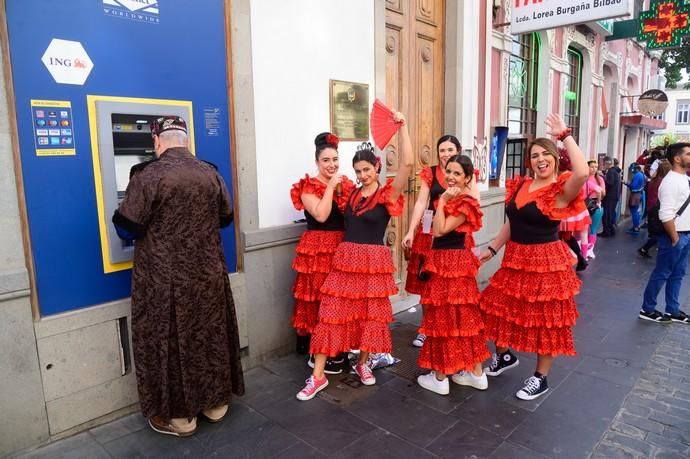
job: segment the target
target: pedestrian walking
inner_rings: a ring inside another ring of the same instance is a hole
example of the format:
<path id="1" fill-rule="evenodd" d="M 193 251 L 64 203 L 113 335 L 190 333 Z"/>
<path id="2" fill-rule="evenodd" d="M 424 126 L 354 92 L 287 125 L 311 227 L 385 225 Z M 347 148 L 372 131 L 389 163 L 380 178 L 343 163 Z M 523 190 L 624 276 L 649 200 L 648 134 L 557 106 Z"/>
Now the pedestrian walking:
<path id="1" fill-rule="evenodd" d="M 647 201 L 647 209 L 651 210 L 658 202 L 658 190 L 663 179 L 671 169 L 671 166 L 667 159 L 664 159 L 657 161 L 658 165 L 654 173 L 654 177 L 650 182 L 648 186 Z M 648 238 L 644 245 L 638 249 L 638 253 L 645 258 L 651 258 L 649 251 L 652 247 L 656 245 L 658 241 L 656 235 L 649 233 Z"/>
<path id="2" fill-rule="evenodd" d="M 608 155 L 605 159 L 605 166 L 606 168 L 604 177 L 605 187 L 605 192 L 602 201 L 603 215 L 602 219 L 603 225 L 603 231 L 597 236 L 602 237 L 613 237 L 615 234 L 616 226 L 618 201 L 620 200 L 621 188 L 621 171 L 617 164 L 617 160 L 612 160 Z"/>
<path id="3" fill-rule="evenodd" d="M 659 186 L 658 196 L 659 204 L 659 220 L 663 223 L 664 232 L 658 236 L 658 248 L 656 265 L 651 274 L 644 292 L 642 308 L 638 318 L 659 323 L 690 323 L 690 317 L 680 309 L 679 296 L 682 280 L 686 272 L 690 247 L 690 212 L 687 208 L 690 201 L 690 192 L 687 173 L 690 169 L 690 143 L 678 143 L 667 146 L 667 158 L 672 167 Z M 663 315 L 656 309 L 658 293 L 665 284 L 665 311 Z"/>
<path id="4" fill-rule="evenodd" d="M 307 175 L 292 186 L 290 196 L 295 209 L 303 211 L 307 222 L 307 229 L 302 235 L 296 249 L 296 254 L 292 266 L 297 273 L 292 291 L 295 299 L 295 305 L 292 317 L 292 323 L 299 337 L 308 338 L 311 334 L 318 321 L 318 311 L 321 298 L 320 288 L 331 269 L 332 259 L 338 245 L 344 237 L 344 218 L 343 214 L 348 198 L 354 187 L 354 183 L 345 176 L 338 173 L 339 169 L 338 137 L 328 131 L 315 136 L 315 160 L 318 172 L 314 178 Z M 326 361 L 325 373 L 337 374 L 342 372 L 345 359 L 342 355 Z M 314 366 L 313 356 L 309 357 L 308 363 L 310 367 Z"/>
<path id="5" fill-rule="evenodd" d="M 582 253 L 581 246 L 575 236 L 577 233 L 582 239 L 582 233 L 587 231 L 592 220 L 588 209 L 583 205 L 583 210 L 577 214 L 562 219 L 559 225 L 559 238 L 563 240 L 577 257 L 576 271 L 582 271 L 586 269 L 588 265 L 586 257 L 587 252 Z M 560 173 L 571 170 L 570 160 L 565 148 L 559 146 L 558 150 L 559 154 L 558 171 Z M 527 167 L 529 167 L 529 161 L 527 161 Z"/>
<path id="6" fill-rule="evenodd" d="M 418 366 L 433 370 L 416 378 L 421 387 L 442 395 L 449 394 L 448 374 L 455 383 L 483 390 L 488 388 L 487 378 L 482 369 L 482 363 L 489 355 L 483 332 L 484 326 L 478 304 L 480 296 L 476 278 L 479 267 L 478 259 L 466 243 L 470 235 L 481 228 L 482 215 L 472 162 L 467 156 L 457 155 L 447 160 L 445 178 L 448 188 L 440 197 L 436 214 L 433 221 L 433 241 L 425 268 L 430 276 L 422 294 L 421 303 L 425 306 L 420 330 L 427 338 L 418 358 Z"/>
<path id="7" fill-rule="evenodd" d="M 641 223 L 641 214 L 640 207 L 642 203 L 642 194 L 644 190 L 645 182 L 645 178 L 641 166 L 637 164 L 631 165 L 632 176 L 629 182 L 623 183 L 629 188 L 630 192 L 628 199 L 628 204 L 632 219 L 632 227 L 625 231 L 631 234 L 639 234 Z"/>
<path id="8" fill-rule="evenodd" d="M 233 216 L 231 201 L 223 180 L 212 165 L 196 158 L 189 150 L 186 123 L 178 116 L 165 116 L 154 121 L 151 127 L 156 157 L 132 176 L 124 199 L 112 219 L 119 233 L 136 239 L 132 277 L 132 337 L 140 406 L 152 429 L 163 434 L 186 437 L 195 433 L 197 415 L 201 414 L 213 423 L 222 420 L 228 411 L 232 393 L 243 395 L 244 386 L 239 350 L 239 338 L 234 304 L 221 242 L 220 228 L 229 226 Z"/>
<path id="9" fill-rule="evenodd" d="M 322 297 L 318 315 L 318 322 L 312 334 L 311 351 L 315 356 L 315 367 L 305 386 L 297 395 L 298 400 L 309 400 L 329 384 L 324 372 L 327 357 L 333 357 L 353 349 L 360 349 L 360 355 L 354 370 L 364 385 L 373 385 L 377 381 L 366 362 L 370 352 L 391 352 L 392 344 L 388 324 L 393 321 L 391 304 L 389 296 L 398 292 L 393 276 L 395 269 L 390 249 L 384 245 L 384 234 L 391 216 L 401 215 L 404 205 L 404 189 L 413 164 L 412 147 L 404 116 L 396 111 L 393 119 L 402 124 L 399 134 L 401 157 L 400 166 L 394 179 L 389 179 L 383 187 L 378 182 L 381 164 L 370 143 L 361 144 L 353 159 L 353 164 L 360 186 L 353 191 L 345 209 L 345 238 L 338 246 L 332 262 L 332 269 L 321 288 Z"/>
<path id="10" fill-rule="evenodd" d="M 595 259 L 594 249 L 597 241 L 597 234 L 603 215 L 603 210 L 601 204 L 603 198 L 605 194 L 605 183 L 598 173 L 598 163 L 595 159 L 587 162 L 589 169 L 589 176 L 584 186 L 585 200 L 586 205 L 591 218 L 591 223 L 587 231 L 586 252 L 583 247 L 584 255 L 589 259 Z"/>
<path id="11" fill-rule="evenodd" d="M 409 252 L 405 290 L 411 294 L 422 294 L 424 287 L 424 265 L 431 249 L 432 239 L 431 223 L 439 197 L 446 190 L 445 175 L 445 167 L 448 160 L 459 153 L 462 149 L 459 141 L 455 136 L 445 135 L 437 140 L 437 151 L 438 165 L 424 167 L 420 173 L 421 184 L 414 207 L 408 230 L 402 241 L 402 245 L 405 251 Z M 426 338 L 425 334 L 419 333 L 412 342 L 415 347 L 422 347 Z"/>
<path id="12" fill-rule="evenodd" d="M 481 254 L 480 260 L 484 262 L 493 257 L 505 244 L 505 251 L 500 269 L 490 278 L 488 287 L 482 292 L 480 306 L 483 313 L 488 337 L 495 342 L 496 350 L 490 366 L 484 370 L 488 376 L 497 376 L 519 364 L 519 360 L 508 348 L 537 354 L 536 372 L 515 395 L 522 400 L 535 399 L 548 391 L 547 376 L 556 355 L 575 355 L 572 328 L 578 316 L 574 297 L 579 291 L 580 283 L 572 267 L 575 262 L 567 245 L 558 239 L 558 227 L 561 219 L 581 212 L 584 206 L 581 190 L 590 172 L 580 149 L 560 116 L 552 113 L 546 120 L 549 135 L 556 136 L 565 145 L 572 165 L 572 172 L 558 173 L 559 155 L 555 144 L 550 139 L 540 138 L 533 141 L 528 148 L 531 169 L 535 178 L 517 177 L 506 182 L 506 214 L 508 219 L 496 237 Z"/>

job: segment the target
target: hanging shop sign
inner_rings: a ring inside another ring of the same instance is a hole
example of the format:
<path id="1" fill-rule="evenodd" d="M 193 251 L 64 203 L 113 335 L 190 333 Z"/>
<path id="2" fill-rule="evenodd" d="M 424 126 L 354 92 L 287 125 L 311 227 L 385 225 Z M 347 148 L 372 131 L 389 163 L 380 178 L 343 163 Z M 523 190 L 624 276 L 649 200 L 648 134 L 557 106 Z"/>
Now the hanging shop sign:
<path id="1" fill-rule="evenodd" d="M 59 39 L 53 38 L 43 55 L 41 60 L 56 82 L 61 84 L 84 85 L 94 65 L 80 42 Z"/>
<path id="2" fill-rule="evenodd" d="M 656 116 L 664 113 L 668 105 L 668 97 L 663 91 L 655 89 L 645 91 L 639 98 L 638 103 L 638 110 L 643 114 L 649 116 Z"/>
<path id="3" fill-rule="evenodd" d="M 33 121 L 32 125 L 36 156 L 75 156 L 73 124 L 71 102 L 67 101 L 43 100 L 31 100 L 31 108 Z"/>
<path id="4" fill-rule="evenodd" d="M 690 35 L 690 3 L 685 3 L 684 0 L 656 0 L 651 3 L 651 10 L 641 12 L 639 18 L 639 28 L 638 37 L 639 41 L 646 42 L 649 48 L 669 48 L 681 46 L 681 41 L 683 36 Z"/>
<path id="5" fill-rule="evenodd" d="M 554 28 L 568 25 L 586 23 L 599 20 L 625 16 L 629 15 L 632 2 L 628 0 L 586 0 L 574 2 L 573 0 L 514 0 L 511 25 L 511 33 L 515 35 L 535 31 Z"/>

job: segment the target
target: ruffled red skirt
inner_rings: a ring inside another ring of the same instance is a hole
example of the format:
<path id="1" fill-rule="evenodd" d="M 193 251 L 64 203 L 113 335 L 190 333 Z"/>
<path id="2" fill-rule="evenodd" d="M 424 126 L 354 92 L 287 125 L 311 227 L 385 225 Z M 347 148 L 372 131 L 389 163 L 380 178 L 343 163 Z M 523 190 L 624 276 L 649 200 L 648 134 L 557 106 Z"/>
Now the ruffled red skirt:
<path id="1" fill-rule="evenodd" d="M 418 358 L 418 365 L 423 368 L 428 368 L 447 374 L 452 374 L 462 370 L 472 370 L 476 364 L 490 356 L 484 334 L 484 324 L 479 306 L 480 294 L 475 277 L 480 266 L 477 257 L 472 254 L 470 248 L 462 249 L 431 250 L 425 269 L 432 274 L 423 290 L 421 302 L 424 306 L 423 319 L 419 332 L 425 334 L 427 338 Z"/>
<path id="2" fill-rule="evenodd" d="M 318 322 L 312 334 L 310 352 L 333 356 L 351 349 L 359 349 L 366 352 L 391 352 L 392 344 L 388 324 L 393 321 L 392 308 L 389 296 L 398 293 L 392 274 L 395 270 L 390 249 L 382 245 L 360 244 L 342 241 L 338 246 L 332 262 L 332 270 L 321 287 L 322 300 L 318 312 Z"/>
<path id="3" fill-rule="evenodd" d="M 421 295 L 424 288 L 425 282 L 418 279 L 417 275 L 419 268 L 420 260 L 428 258 L 432 243 L 432 235 L 423 233 L 421 223 L 416 229 L 411 250 L 410 258 L 407 265 L 407 273 L 405 285 L 405 289 L 408 293 Z"/>
<path id="4" fill-rule="evenodd" d="M 318 319 L 318 313 L 321 296 L 320 289 L 331 269 L 331 263 L 337 247 L 344 237 L 344 231 L 330 231 L 308 230 L 301 237 L 300 241 L 296 248 L 296 255 L 292 265 L 297 274 L 292 290 L 295 298 L 295 305 L 292 316 L 292 323 L 298 334 L 304 336 L 312 333 Z"/>
<path id="5" fill-rule="evenodd" d="M 572 268 L 576 261 L 565 243 L 559 241 L 541 244 L 524 245 L 510 241 L 506 245 L 505 252 L 501 267 L 490 280 L 487 288 L 482 292 L 480 306 L 484 314 L 487 337 L 495 341 L 498 347 L 510 347 L 519 351 L 548 355 L 576 355 L 572 330 L 578 316 L 574 297 L 579 291 L 581 283 Z"/>

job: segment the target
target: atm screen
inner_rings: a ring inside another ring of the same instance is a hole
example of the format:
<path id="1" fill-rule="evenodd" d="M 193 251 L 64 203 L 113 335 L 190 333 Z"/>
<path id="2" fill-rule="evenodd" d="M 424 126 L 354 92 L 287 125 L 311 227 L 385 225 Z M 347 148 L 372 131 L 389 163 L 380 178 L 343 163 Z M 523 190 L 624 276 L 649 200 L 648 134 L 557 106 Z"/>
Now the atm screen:
<path id="1" fill-rule="evenodd" d="M 118 200 L 123 199 L 129 180 L 129 175 L 131 167 L 142 162 L 151 160 L 155 157 L 151 133 L 150 124 L 157 116 L 147 115 L 112 113 L 111 117 L 114 155 L 115 163 L 115 177 L 118 196 Z"/>

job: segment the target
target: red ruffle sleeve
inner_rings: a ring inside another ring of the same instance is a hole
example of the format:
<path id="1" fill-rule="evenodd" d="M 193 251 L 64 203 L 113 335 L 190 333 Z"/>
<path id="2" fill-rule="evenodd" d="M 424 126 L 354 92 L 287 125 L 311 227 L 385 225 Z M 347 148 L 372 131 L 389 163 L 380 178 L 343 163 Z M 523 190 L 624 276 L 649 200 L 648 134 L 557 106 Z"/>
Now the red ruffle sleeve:
<path id="1" fill-rule="evenodd" d="M 460 195 L 446 204 L 444 208 L 444 212 L 446 216 L 453 216 L 458 217 L 462 215 L 465 216 L 465 221 L 454 230 L 457 232 L 461 232 L 472 233 L 478 231 L 482 225 L 482 218 L 483 214 L 480 208 L 479 202 L 474 198 L 468 195 Z"/>
<path id="2" fill-rule="evenodd" d="M 506 190 L 505 199 L 505 203 L 508 204 L 514 198 L 518 191 L 521 185 L 526 178 L 522 176 L 516 176 L 506 180 L 505 185 Z"/>
<path id="3" fill-rule="evenodd" d="M 556 205 L 557 196 L 562 192 L 565 184 L 572 174 L 569 170 L 559 175 L 556 182 L 544 188 L 544 191 L 538 194 L 536 201 L 537 206 L 543 214 L 554 220 L 560 220 L 572 216 L 578 215 L 586 209 L 584 201 L 584 193 L 581 189 L 579 193 L 565 208 L 557 208 Z"/>
<path id="4" fill-rule="evenodd" d="M 392 184 L 394 179 L 389 178 L 379 194 L 378 201 L 379 204 L 384 204 L 388 212 L 391 216 L 401 216 L 404 208 L 404 193 L 400 193 L 400 194 L 395 202 L 390 202 L 390 197 L 393 192 Z"/>
<path id="5" fill-rule="evenodd" d="M 293 185 L 290 191 L 290 197 L 295 208 L 298 211 L 304 210 L 304 206 L 300 197 L 304 194 L 312 194 L 318 197 L 319 199 L 323 197 L 326 187 L 326 185 L 317 179 L 311 177 L 307 174 L 304 175 L 306 176 Z"/>
<path id="6" fill-rule="evenodd" d="M 433 176 L 431 167 L 426 166 L 428 167 L 424 167 L 420 173 L 420 179 L 430 188 L 431 188 L 433 180 Z"/>

